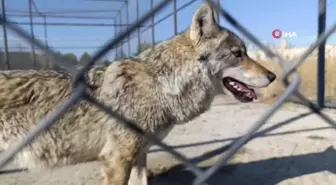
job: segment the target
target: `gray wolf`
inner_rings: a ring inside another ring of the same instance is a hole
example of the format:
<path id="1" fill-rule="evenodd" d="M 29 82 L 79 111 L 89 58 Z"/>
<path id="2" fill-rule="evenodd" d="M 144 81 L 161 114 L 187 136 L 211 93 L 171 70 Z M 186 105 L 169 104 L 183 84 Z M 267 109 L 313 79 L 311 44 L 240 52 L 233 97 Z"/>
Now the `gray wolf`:
<path id="1" fill-rule="evenodd" d="M 125 117 L 135 122 L 143 129 L 156 135 L 162 139 L 167 135 L 174 125 L 189 122 L 209 109 L 214 97 L 221 93 L 231 94 L 242 102 L 250 102 L 257 98 L 254 88 L 266 87 L 276 78 L 274 74 L 253 60 L 247 55 L 245 46 L 241 39 L 232 32 L 218 25 L 214 18 L 213 10 L 206 2 L 195 12 L 190 25 L 184 32 L 145 51 L 136 57 L 114 62 L 104 67 L 95 67 L 90 70 L 88 77 L 90 84 L 95 87 L 91 95 Z M 148 140 L 123 126 L 120 121 L 110 117 L 102 111 L 84 101 L 76 105 L 50 128 L 31 143 L 15 157 L 20 165 L 30 168 L 54 167 L 95 160 L 100 160 L 104 177 L 104 185 L 147 185 L 146 154 L 151 144 Z M 0 149 L 5 150 L 11 145 L 21 140 L 26 133 L 58 103 L 68 98 L 71 92 L 70 83 L 71 79 L 69 75 L 61 72 L 44 70 L 34 71 L 14 71 L 0 74 Z"/>

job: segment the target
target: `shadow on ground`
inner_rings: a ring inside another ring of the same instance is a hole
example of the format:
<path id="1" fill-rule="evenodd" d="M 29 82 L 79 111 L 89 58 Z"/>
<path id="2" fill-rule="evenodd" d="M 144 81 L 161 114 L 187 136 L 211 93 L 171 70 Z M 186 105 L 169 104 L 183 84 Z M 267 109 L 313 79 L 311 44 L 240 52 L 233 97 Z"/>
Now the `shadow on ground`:
<path id="1" fill-rule="evenodd" d="M 209 179 L 208 183 L 212 185 L 232 184 L 237 185 L 273 185 L 285 180 L 310 174 L 325 171 L 336 173 L 336 150 L 331 146 L 324 151 L 319 153 L 313 153 L 301 155 L 278 158 L 273 158 L 265 160 L 243 163 L 228 164 L 221 169 Z M 180 164 L 165 170 L 165 171 L 157 173 L 151 177 L 151 185 L 163 185 L 167 184 L 182 185 L 188 185 L 192 184 L 195 177 L 192 172 L 187 170 L 184 166 Z M 219 141 L 213 141 L 190 144 L 183 146 L 176 146 L 172 148 L 184 148 L 226 141 L 233 140 L 231 144 L 218 148 L 196 157 L 189 160 L 195 164 L 212 161 L 212 166 L 215 161 L 211 159 L 219 155 L 228 150 L 239 137 L 236 138 L 229 138 Z M 334 129 L 331 127 L 326 127 L 293 131 L 274 134 L 267 134 L 267 133 L 304 117 L 309 116 L 312 112 L 304 113 L 255 133 L 251 139 L 259 137 L 264 137 L 278 135 L 292 134 L 296 132 L 312 131 L 315 130 Z M 239 153 L 241 154 L 247 150 L 242 148 Z M 210 166 L 200 167 L 204 170 L 208 169 Z M 157 152 L 161 149 L 150 151 L 153 152 Z M 314 140 L 319 138 L 310 138 Z"/>
<path id="2" fill-rule="evenodd" d="M 336 173 L 336 162 L 335 158 L 336 154 L 336 150 L 331 146 L 324 151 L 319 153 L 311 153 L 309 154 L 270 159 L 246 163 L 230 164 L 222 168 L 209 179 L 208 183 L 212 185 L 232 184 L 237 185 L 248 185 L 252 184 L 263 185 L 273 185 L 285 180 L 322 171 L 328 171 L 332 173 Z M 177 165 L 169 170 L 151 178 L 151 185 L 162 185 L 162 182 L 167 182 L 167 184 L 182 185 L 191 185 L 195 177 L 192 172 L 188 171 L 181 165 Z M 203 171 L 209 167 L 202 167 Z M 200 156 L 196 158 L 204 158 L 204 156 Z"/>

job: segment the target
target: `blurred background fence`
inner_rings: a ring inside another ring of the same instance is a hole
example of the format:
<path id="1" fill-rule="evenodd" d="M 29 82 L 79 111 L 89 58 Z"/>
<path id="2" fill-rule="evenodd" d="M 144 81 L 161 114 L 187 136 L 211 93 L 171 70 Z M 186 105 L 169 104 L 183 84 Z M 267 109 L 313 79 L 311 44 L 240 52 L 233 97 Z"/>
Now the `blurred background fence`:
<path id="1" fill-rule="evenodd" d="M 59 51 L 60 55 L 73 61 L 73 65 L 79 65 L 90 59 L 92 52 L 101 47 L 108 38 L 106 35 L 110 37 L 115 36 L 124 30 L 138 19 L 142 15 L 149 10 L 159 2 L 158 0 L 69 0 L 73 2 L 71 3 L 64 1 L 55 1 L 60 8 L 55 7 L 50 9 L 51 5 L 45 8 L 45 3 L 41 4 L 41 0 L 16 0 L 10 1 L 2 0 L 2 15 L 12 20 L 12 23 L 19 25 L 30 33 L 34 38 L 44 42 L 47 46 Z M 178 16 L 183 16 L 184 20 L 190 21 L 192 15 L 190 11 L 183 13 L 184 9 L 195 9 L 203 1 L 199 0 L 181 1 L 174 0 L 172 4 L 151 18 L 151 19 L 141 26 L 131 35 L 110 52 L 100 63 L 108 63 L 114 60 L 124 58 L 129 56 L 133 56 L 159 42 L 177 34 L 181 31 L 187 28 L 188 24 L 178 20 Z M 57 69 L 57 66 L 52 62 L 53 58 L 37 49 L 31 44 L 24 41 L 19 37 L 8 32 L 5 25 L 3 23 L 0 50 L 1 57 L 0 62 L 0 70 L 17 69 Z M 66 32 L 65 27 L 68 33 L 63 33 L 64 37 L 59 37 L 59 32 Z M 9 5 L 15 2 L 15 7 L 21 8 L 13 8 Z M 165 34 L 160 34 L 163 30 L 164 29 Z M 63 2 L 65 6 L 60 6 Z"/>

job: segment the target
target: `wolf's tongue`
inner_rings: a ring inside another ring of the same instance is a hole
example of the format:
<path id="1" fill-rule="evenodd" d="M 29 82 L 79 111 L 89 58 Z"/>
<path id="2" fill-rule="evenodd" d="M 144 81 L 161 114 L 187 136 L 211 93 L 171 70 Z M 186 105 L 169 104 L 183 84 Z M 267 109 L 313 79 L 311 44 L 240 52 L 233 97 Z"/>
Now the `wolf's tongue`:
<path id="1" fill-rule="evenodd" d="M 257 95 L 253 90 L 252 95 L 253 99 L 257 100 L 258 99 Z"/>
<path id="2" fill-rule="evenodd" d="M 237 87 L 238 85 L 239 91 L 246 92 L 251 92 L 251 90 L 249 88 L 242 84 L 238 83 L 236 83 Z"/>
<path id="3" fill-rule="evenodd" d="M 235 88 L 242 92 L 251 93 L 253 93 L 253 90 L 244 85 L 240 83 L 237 83 L 236 81 L 235 85 L 236 87 Z"/>
<path id="4" fill-rule="evenodd" d="M 257 99 L 257 95 L 253 89 L 251 89 L 244 85 L 239 83 L 235 83 L 236 87 L 237 85 L 238 87 L 239 88 L 235 87 L 240 90 L 239 91 L 246 93 L 251 94 L 251 96 L 255 99 Z"/>

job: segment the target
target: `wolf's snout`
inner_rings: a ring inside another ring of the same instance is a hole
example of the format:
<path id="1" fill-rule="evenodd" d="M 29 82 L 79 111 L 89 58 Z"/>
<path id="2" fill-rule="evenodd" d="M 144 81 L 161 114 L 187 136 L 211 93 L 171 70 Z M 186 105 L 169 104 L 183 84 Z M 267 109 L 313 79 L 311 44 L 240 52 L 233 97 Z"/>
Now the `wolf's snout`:
<path id="1" fill-rule="evenodd" d="M 266 75 L 266 76 L 270 82 L 271 83 L 276 79 L 276 75 L 273 73 L 269 71 L 268 71 Z"/>

